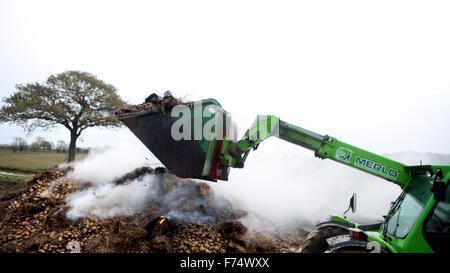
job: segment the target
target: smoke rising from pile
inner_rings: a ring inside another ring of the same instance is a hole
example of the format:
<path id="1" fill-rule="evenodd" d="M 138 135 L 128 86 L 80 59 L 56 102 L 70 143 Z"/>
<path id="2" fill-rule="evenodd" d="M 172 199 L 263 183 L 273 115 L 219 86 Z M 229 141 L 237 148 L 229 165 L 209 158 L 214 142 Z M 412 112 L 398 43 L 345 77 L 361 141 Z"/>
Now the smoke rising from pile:
<path id="1" fill-rule="evenodd" d="M 158 161 L 137 139 L 133 139 L 134 141 L 126 143 L 120 146 L 93 151 L 83 160 L 73 164 L 74 170 L 68 174 L 69 178 L 74 179 L 83 184 L 88 185 L 84 189 L 68 197 L 67 202 L 70 208 L 66 214 L 69 219 L 75 220 L 81 217 L 95 216 L 103 218 L 122 215 L 131 215 L 143 209 L 154 191 L 150 190 L 153 180 L 153 176 L 148 175 L 136 180 L 129 184 L 117 185 L 113 183 L 114 180 L 137 168 L 151 165 L 158 166 Z"/>
<path id="2" fill-rule="evenodd" d="M 306 225 L 312 225 L 317 221 L 326 220 L 329 214 L 342 214 L 348 207 L 350 199 L 353 193 L 357 193 L 357 213 L 348 212 L 348 218 L 364 222 L 380 219 L 382 215 L 387 213 L 391 201 L 395 201 L 401 191 L 399 186 L 358 170 L 330 160 L 322 160 L 315 158 L 313 152 L 283 141 L 273 138 L 265 141 L 257 150 L 250 153 L 244 169 L 233 169 L 230 174 L 229 181 L 211 185 L 216 193 L 236 202 L 243 208 L 269 219 L 280 227 L 293 228 Z M 388 157 L 408 165 L 430 164 L 450 164 L 450 155 L 427 153 L 402 152 L 386 155 Z M 247 218 L 247 224 L 263 228 L 268 228 L 261 219 Z"/>
<path id="3" fill-rule="evenodd" d="M 83 183 L 104 184 L 133 170 L 137 167 L 151 166 L 158 166 L 159 162 L 148 150 L 147 148 L 136 139 L 131 139 L 134 141 L 126 142 L 119 146 L 112 147 L 95 150 L 90 152 L 87 158 L 81 161 L 78 161 L 73 164 L 74 171 L 69 174 L 69 178 L 73 178 Z"/>
<path id="4" fill-rule="evenodd" d="M 115 185 L 111 183 L 105 183 L 91 187 L 76 193 L 69 197 L 68 196 L 67 203 L 71 208 L 67 213 L 67 217 L 74 220 L 81 217 L 94 216 L 102 218 L 106 218 L 116 216 L 131 215 L 140 211 L 143 210 L 151 197 L 153 191 L 149 190 L 152 186 L 153 176 L 147 175 L 139 182 L 136 181 L 125 185 Z"/>
<path id="5" fill-rule="evenodd" d="M 218 198 L 215 200 L 227 199 L 237 206 L 248 211 L 249 215 L 243 222 L 252 228 L 266 230 L 270 228 L 289 228 L 311 225 L 317 221 L 326 219 L 331 213 L 341 214 L 347 209 L 351 195 L 355 192 L 359 195 L 356 214 L 348 213 L 349 218 L 361 220 L 363 215 L 378 219 L 387 212 L 390 202 L 395 200 L 401 191 L 397 185 L 330 160 L 320 160 L 314 157 L 313 152 L 274 138 L 265 141 L 258 150 L 250 153 L 244 169 L 232 169 L 228 182 L 208 183 Z M 142 210 L 155 193 L 152 189 L 154 176 L 150 174 L 128 184 L 120 185 L 112 184 L 113 180 L 137 168 L 145 166 L 157 167 L 163 165 L 136 138 L 133 141 L 101 152 L 93 152 L 84 160 L 73 165 L 74 171 L 68 176 L 90 186 L 69 197 L 67 201 L 70 209 L 66 215 L 71 219 L 88 216 L 107 217 L 123 215 L 131 215 Z M 450 164 L 450 155 L 427 153 L 402 152 L 386 155 L 390 158 L 409 165 L 428 164 Z"/>

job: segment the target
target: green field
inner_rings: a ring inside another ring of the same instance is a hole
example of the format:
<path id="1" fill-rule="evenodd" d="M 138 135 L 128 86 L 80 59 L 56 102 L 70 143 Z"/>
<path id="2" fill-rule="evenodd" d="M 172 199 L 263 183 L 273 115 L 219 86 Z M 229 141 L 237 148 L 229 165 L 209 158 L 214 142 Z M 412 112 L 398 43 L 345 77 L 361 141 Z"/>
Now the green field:
<path id="1" fill-rule="evenodd" d="M 3 171 L 13 173 L 31 174 L 40 172 L 44 170 L 66 162 L 67 162 L 68 153 L 59 153 L 52 151 L 41 151 L 35 152 L 31 151 L 19 152 L 14 152 L 11 150 L 0 150 L 0 171 Z M 15 177 L 10 175 L 2 175 L 0 179 L 4 180 L 6 176 L 8 177 L 8 180 L 23 180 L 23 177 Z M 85 153 L 81 154 L 76 154 L 76 160 L 83 159 L 86 155 Z"/>

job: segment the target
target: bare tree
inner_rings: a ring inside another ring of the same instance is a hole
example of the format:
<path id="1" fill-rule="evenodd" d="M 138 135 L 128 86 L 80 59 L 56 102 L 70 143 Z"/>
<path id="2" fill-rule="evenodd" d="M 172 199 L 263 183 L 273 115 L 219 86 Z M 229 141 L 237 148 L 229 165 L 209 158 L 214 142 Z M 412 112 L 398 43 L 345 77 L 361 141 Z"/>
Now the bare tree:
<path id="1" fill-rule="evenodd" d="M 57 140 L 56 149 L 59 152 L 63 152 L 67 151 L 68 147 L 67 143 L 65 141 L 61 140 L 59 140 L 58 142 Z"/>
<path id="2" fill-rule="evenodd" d="M 46 140 L 42 137 L 38 136 L 35 141 L 31 143 L 31 147 L 33 151 L 39 151 L 37 150 L 41 149 L 42 142 Z"/>
<path id="3" fill-rule="evenodd" d="M 53 144 L 53 143 L 46 140 L 45 140 L 41 142 L 40 147 L 43 150 L 51 150 L 54 145 Z"/>
<path id="4" fill-rule="evenodd" d="M 15 137 L 12 143 L 12 148 L 15 153 L 18 149 L 21 153 L 24 150 L 27 145 L 27 141 L 20 137 Z"/>

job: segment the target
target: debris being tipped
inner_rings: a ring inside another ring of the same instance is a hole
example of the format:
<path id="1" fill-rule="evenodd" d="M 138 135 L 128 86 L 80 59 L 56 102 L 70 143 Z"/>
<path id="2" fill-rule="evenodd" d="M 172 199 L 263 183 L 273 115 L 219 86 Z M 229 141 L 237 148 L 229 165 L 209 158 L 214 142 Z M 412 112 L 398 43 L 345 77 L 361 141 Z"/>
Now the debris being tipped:
<path id="1" fill-rule="evenodd" d="M 71 169 L 50 169 L 36 176 L 27 185 L 25 189 L 5 199 L 0 200 L 0 209 L 2 216 L 0 223 L 0 252 L 51 252 L 55 253 L 98 252 L 133 252 L 137 253 L 148 252 L 180 252 L 184 253 L 199 252 L 214 252 L 218 253 L 233 252 L 291 252 L 297 249 L 304 237 L 302 232 L 291 234 L 272 234 L 268 236 L 250 231 L 241 221 L 248 213 L 235 207 L 229 201 L 216 197 L 207 183 L 198 183 L 188 179 L 181 179 L 167 172 L 162 168 L 154 169 L 145 166 L 113 181 L 116 185 L 125 185 L 129 183 L 138 183 L 147 176 L 154 176 L 154 183 L 151 189 L 155 193 L 143 211 L 129 216 L 117 216 L 108 218 L 94 217 L 87 217 L 71 221 L 65 215 L 70 208 L 66 202 L 67 198 L 87 186 L 67 177 Z"/>
<path id="2" fill-rule="evenodd" d="M 116 115 L 120 115 L 137 112 L 146 111 L 151 111 L 157 113 L 161 113 L 163 114 L 171 110 L 175 106 L 183 103 L 181 100 L 174 97 L 172 95 L 170 92 L 166 92 L 163 98 L 154 93 L 147 97 L 144 103 L 136 105 L 132 105 L 126 108 L 119 109 L 116 113 Z"/>

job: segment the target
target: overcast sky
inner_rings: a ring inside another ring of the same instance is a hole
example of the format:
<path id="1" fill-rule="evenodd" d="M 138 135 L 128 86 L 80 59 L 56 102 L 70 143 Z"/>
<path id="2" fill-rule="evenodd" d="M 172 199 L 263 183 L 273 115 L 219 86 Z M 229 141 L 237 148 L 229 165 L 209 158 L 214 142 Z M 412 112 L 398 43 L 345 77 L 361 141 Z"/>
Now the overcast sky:
<path id="1" fill-rule="evenodd" d="M 249 126 L 257 114 L 274 114 L 289 122 L 322 134 L 328 134 L 346 142 L 377 153 L 407 151 L 450 153 L 450 1 L 193 1 L 10 1 L 0 0 L 0 97 L 7 97 L 15 91 L 15 85 L 45 81 L 49 75 L 69 70 L 79 70 L 91 72 L 101 79 L 117 87 L 121 96 L 130 103 L 141 103 L 149 93 L 170 90 L 176 95 L 194 100 L 211 97 L 216 98 L 233 116 L 242 132 Z M 89 129 L 85 133 L 78 146 L 94 146 L 115 145 L 133 138 L 127 129 L 113 130 Z M 0 125 L 0 143 L 9 143 L 13 137 L 23 136 L 23 129 L 14 126 Z M 68 141 L 69 133 L 64 129 L 56 129 L 49 132 L 37 131 L 27 138 L 31 141 L 38 135 L 54 141 L 61 139 Z M 286 153 L 295 146 L 282 146 Z"/>

